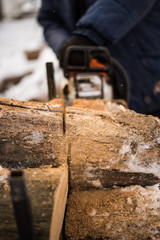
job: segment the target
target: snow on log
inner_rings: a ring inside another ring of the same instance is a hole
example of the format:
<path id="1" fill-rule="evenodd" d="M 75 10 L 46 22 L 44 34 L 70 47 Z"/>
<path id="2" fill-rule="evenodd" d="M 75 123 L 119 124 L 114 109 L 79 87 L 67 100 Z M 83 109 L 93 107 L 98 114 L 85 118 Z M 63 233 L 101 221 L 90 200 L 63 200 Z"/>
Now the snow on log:
<path id="1" fill-rule="evenodd" d="M 128 187 L 109 190 L 94 190 L 78 192 L 74 191 L 71 194 L 68 201 L 66 218 L 65 223 L 65 235 L 67 240 L 77 240 L 81 239 L 86 240 L 90 239 L 94 240 L 98 239 L 105 240 L 107 239 L 112 240 L 144 240 L 149 239 L 160 240 L 160 192 L 158 188 L 153 189 L 149 189 L 138 186 L 132 186 Z"/>
<path id="2" fill-rule="evenodd" d="M 85 189 L 94 187 L 101 189 L 114 186 L 114 185 L 119 186 L 140 185 L 144 186 L 149 185 L 153 185 L 160 182 L 160 120 L 151 116 L 147 116 L 142 114 L 138 114 L 133 111 L 126 109 L 121 105 L 120 105 L 102 100 L 84 100 L 80 99 L 76 101 L 75 106 L 66 108 L 66 134 L 68 146 L 68 161 L 70 165 L 71 187 L 76 188 Z"/>
<path id="3" fill-rule="evenodd" d="M 11 168 L 16 167 L 16 168 L 21 167 L 21 168 L 30 167 L 37 167 L 41 165 L 49 165 L 58 166 L 66 160 L 65 154 L 64 131 L 63 132 L 64 125 L 63 121 L 64 115 L 64 105 L 63 100 L 56 99 L 48 103 L 32 102 L 27 102 L 23 101 L 0 98 L 0 154 L 1 156 L 0 161 L 0 165 Z"/>
<path id="4" fill-rule="evenodd" d="M 62 166 L 58 168 L 46 167 L 42 166 L 44 167 L 38 168 L 27 169 L 23 170 L 25 174 L 28 192 L 31 203 L 31 208 L 32 210 L 35 238 L 41 240 L 51 239 L 58 240 L 61 232 L 65 209 L 68 189 L 68 170 L 66 166 Z M 14 213 L 12 202 L 11 203 L 10 187 L 8 183 L 8 179 L 10 171 L 1 167 L 0 168 L 0 217 L 0 240 L 8 240 L 19 239 L 17 229 Z"/>

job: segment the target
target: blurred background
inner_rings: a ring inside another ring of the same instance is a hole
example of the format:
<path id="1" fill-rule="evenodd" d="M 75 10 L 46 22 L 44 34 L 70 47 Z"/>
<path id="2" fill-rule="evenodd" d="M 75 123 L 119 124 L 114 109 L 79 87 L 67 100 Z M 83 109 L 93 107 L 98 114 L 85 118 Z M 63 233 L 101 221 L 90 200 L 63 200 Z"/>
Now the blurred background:
<path id="1" fill-rule="evenodd" d="M 48 91 L 46 75 L 46 70 L 45 66 L 46 62 L 53 62 L 56 69 L 56 81 L 57 83 L 62 76 L 62 74 L 58 66 L 58 62 L 55 55 L 51 49 L 46 45 L 43 36 L 43 32 L 42 28 L 38 24 L 36 18 L 37 18 L 37 14 L 41 4 L 41 0 L 0 0 L 0 97 L 10 98 L 22 100 L 29 100 L 48 101 Z"/>

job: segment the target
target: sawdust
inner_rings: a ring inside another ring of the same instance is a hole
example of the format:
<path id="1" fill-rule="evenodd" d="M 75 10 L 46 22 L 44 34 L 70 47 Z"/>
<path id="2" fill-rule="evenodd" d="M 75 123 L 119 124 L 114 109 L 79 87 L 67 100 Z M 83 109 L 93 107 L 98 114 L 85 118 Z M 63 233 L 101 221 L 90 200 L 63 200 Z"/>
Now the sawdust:
<path id="1" fill-rule="evenodd" d="M 105 239 L 116 240 L 145 240 L 149 239 L 160 240 L 160 192 L 158 188 L 154 190 L 148 189 L 138 186 L 133 186 L 129 187 L 103 191 L 101 190 L 95 191 L 73 192 L 69 197 L 65 227 L 66 235 L 66 239 L 69 240 Z"/>
<path id="2" fill-rule="evenodd" d="M 90 100 L 84 99 L 74 99 L 73 104 L 74 107 L 83 108 L 93 109 L 96 110 L 112 112 L 125 111 L 125 108 L 127 108 L 127 104 L 124 100 L 118 99 L 120 100 L 113 100 L 111 101 L 99 99 Z"/>
<path id="3" fill-rule="evenodd" d="M 101 99 L 89 101 L 80 99 L 75 101 L 75 106 L 66 108 L 66 132 L 67 140 L 71 145 L 71 184 L 73 188 L 78 187 L 85 190 L 88 187 L 94 187 L 105 188 L 112 185 L 108 183 L 113 179 L 113 175 L 108 174 L 117 171 L 120 177 L 124 176 L 123 181 L 120 181 L 116 176 L 116 181 L 112 181 L 113 185 L 120 186 L 132 185 L 128 178 L 135 178 L 133 185 L 140 184 L 139 182 L 142 178 L 146 181 L 141 181 L 142 186 L 149 185 L 153 185 L 157 182 L 158 183 L 160 175 L 160 139 L 160 121 L 156 117 L 135 113 L 135 112 L 124 108 L 123 106 L 114 104 L 117 106 L 115 110 L 111 111 L 104 111 L 104 107 L 107 102 Z M 101 106 L 101 110 L 95 110 L 95 106 Z M 154 174 L 152 177 L 148 178 L 146 174 Z M 155 177 L 157 180 L 152 182 L 153 177 Z M 84 107 L 85 108 L 80 108 L 80 104 Z M 147 179 L 151 180 L 148 183 Z M 113 104 L 108 102 L 111 106 Z"/>

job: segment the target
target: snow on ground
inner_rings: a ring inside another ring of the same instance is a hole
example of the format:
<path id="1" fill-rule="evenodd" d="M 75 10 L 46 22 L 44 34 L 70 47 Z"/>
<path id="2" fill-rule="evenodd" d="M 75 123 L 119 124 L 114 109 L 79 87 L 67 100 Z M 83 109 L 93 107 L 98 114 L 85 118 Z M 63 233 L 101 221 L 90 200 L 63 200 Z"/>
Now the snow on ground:
<path id="1" fill-rule="evenodd" d="M 55 55 L 51 49 L 45 45 L 45 42 L 43 36 L 43 30 L 38 24 L 35 18 L 30 18 L 26 19 L 7 21 L 7 20 L 0 23 L 0 85 L 2 85 L 4 79 L 20 76 L 27 73 L 32 72 L 32 73 L 25 76 L 22 79 L 17 85 L 10 84 L 6 90 L 0 93 L 0 97 L 10 98 L 22 100 L 28 100 L 35 99 L 44 101 L 47 100 L 48 94 L 47 80 L 46 75 L 46 71 L 45 66 L 46 62 L 53 62 L 56 69 L 56 82 L 59 82 L 62 77 L 62 73 L 58 67 L 58 62 Z M 37 50 L 38 49 L 42 49 L 39 56 L 38 60 L 28 60 L 26 56 L 25 51 Z"/>

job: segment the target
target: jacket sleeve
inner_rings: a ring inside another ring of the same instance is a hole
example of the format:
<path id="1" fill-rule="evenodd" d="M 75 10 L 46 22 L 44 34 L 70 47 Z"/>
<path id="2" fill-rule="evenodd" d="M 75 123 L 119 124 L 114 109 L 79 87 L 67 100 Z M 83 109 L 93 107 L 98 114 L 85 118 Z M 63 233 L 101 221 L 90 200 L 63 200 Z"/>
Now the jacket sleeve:
<path id="1" fill-rule="evenodd" d="M 86 36 L 92 40 L 94 40 L 98 45 L 115 44 L 121 39 L 133 28 L 143 19 L 150 10 L 156 1 L 157 0 L 98 0 L 92 5 L 91 5 L 83 16 L 78 22 L 75 29 L 74 34 L 80 34 Z"/>
<path id="2" fill-rule="evenodd" d="M 43 27 L 44 31 L 44 35 L 45 39 L 49 46 L 53 49 L 56 54 L 62 44 L 62 43 L 66 41 L 70 35 L 69 31 L 64 26 L 64 24 L 62 24 L 56 13 L 55 9 L 52 5 L 52 1 L 48 0 L 42 0 L 41 8 L 40 8 L 37 19 L 40 25 Z"/>

